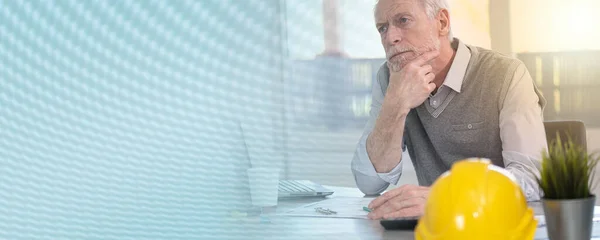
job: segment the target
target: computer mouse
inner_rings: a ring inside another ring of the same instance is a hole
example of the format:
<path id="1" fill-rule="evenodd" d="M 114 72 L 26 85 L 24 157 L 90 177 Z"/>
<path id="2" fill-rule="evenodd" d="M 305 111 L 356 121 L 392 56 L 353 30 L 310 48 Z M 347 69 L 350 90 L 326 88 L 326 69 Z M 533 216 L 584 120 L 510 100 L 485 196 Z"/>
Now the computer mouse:
<path id="1" fill-rule="evenodd" d="M 413 230 L 416 228 L 419 218 L 420 217 L 406 217 L 406 218 L 384 219 L 380 220 L 380 224 L 387 230 Z"/>

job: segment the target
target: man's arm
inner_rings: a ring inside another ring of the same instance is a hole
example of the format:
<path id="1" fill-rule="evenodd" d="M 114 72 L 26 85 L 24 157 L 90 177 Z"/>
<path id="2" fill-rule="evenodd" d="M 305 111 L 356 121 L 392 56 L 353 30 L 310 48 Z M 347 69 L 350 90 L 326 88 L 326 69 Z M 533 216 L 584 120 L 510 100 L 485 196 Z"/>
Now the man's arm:
<path id="1" fill-rule="evenodd" d="M 400 157 L 397 159 L 396 164 L 391 171 L 381 173 L 377 171 L 369 155 L 369 150 L 367 145 L 372 145 L 373 141 L 368 140 L 372 134 L 385 98 L 384 87 L 388 85 L 388 80 L 389 76 L 387 72 L 387 68 L 384 64 L 379 70 L 377 74 L 377 78 L 372 87 L 372 101 L 369 119 L 355 151 L 351 166 L 357 187 L 364 193 L 368 195 L 374 195 L 383 192 L 390 184 L 396 184 L 402 172 L 402 165 L 400 161 Z"/>
<path id="2" fill-rule="evenodd" d="M 406 118 L 410 110 L 397 101 L 392 94 L 385 96 L 378 118 L 377 116 L 373 130 L 367 139 L 366 144 L 366 149 L 369 157 L 375 169 L 379 173 L 387 173 L 394 169 L 401 161 L 403 149 L 403 138 Z"/>
<path id="3" fill-rule="evenodd" d="M 432 71 L 432 67 L 427 63 L 439 55 L 439 51 L 430 51 L 423 54 L 411 61 L 398 71 L 390 71 L 385 66 L 379 69 L 377 80 L 373 87 L 373 101 L 369 122 L 358 146 L 352 164 L 352 168 L 358 188 L 366 194 L 379 194 L 391 183 L 397 182 L 401 172 L 401 162 L 403 146 L 403 139 L 406 117 L 411 109 L 423 103 L 436 86 L 433 82 L 435 75 Z M 382 87 L 387 82 L 388 87 L 384 91 Z"/>
<path id="4" fill-rule="evenodd" d="M 513 75 L 504 99 L 501 103 L 500 110 L 500 133 L 503 149 L 502 153 L 506 169 L 515 175 L 528 201 L 534 201 L 539 200 L 540 196 L 539 188 L 533 174 L 534 173 L 538 176 L 541 165 L 541 153 L 547 149 L 547 143 L 543 121 L 543 110 L 546 104 L 545 100 L 534 84 L 532 79 L 524 64 L 519 63 Z"/>

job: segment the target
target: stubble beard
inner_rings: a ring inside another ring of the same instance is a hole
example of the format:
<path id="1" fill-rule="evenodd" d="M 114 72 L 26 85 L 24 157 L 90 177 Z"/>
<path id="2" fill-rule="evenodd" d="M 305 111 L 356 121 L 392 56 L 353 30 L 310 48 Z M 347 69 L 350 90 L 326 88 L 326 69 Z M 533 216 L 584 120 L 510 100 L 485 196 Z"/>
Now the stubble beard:
<path id="1" fill-rule="evenodd" d="M 394 47 L 387 49 L 386 54 L 388 69 L 389 67 L 390 71 L 397 72 L 404 68 L 408 63 L 421 55 L 426 52 L 440 49 L 440 43 L 439 39 L 435 37 L 432 33 L 429 38 L 423 45 L 418 47 L 410 46 Z M 398 53 L 403 53 L 394 57 L 392 57 Z"/>

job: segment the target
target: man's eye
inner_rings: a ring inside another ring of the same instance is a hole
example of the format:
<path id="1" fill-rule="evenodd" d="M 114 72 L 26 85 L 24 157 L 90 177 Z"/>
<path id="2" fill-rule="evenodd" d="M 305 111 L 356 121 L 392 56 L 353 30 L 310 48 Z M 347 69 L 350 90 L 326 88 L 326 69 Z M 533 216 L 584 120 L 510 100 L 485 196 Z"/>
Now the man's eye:
<path id="1" fill-rule="evenodd" d="M 387 31 L 387 26 L 382 26 L 378 28 L 379 33 L 385 33 L 383 32 Z"/>
<path id="2" fill-rule="evenodd" d="M 403 24 L 408 22 L 410 20 L 408 18 L 404 17 L 402 18 L 400 18 L 400 23 L 404 23 Z"/>

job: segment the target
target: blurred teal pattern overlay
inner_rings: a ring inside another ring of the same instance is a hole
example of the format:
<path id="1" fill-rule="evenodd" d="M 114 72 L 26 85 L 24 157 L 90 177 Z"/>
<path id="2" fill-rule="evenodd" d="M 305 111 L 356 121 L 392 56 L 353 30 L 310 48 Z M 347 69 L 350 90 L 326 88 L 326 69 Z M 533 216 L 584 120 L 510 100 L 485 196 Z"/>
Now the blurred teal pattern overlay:
<path id="1" fill-rule="evenodd" d="M 246 172 L 249 165 L 238 120 L 254 121 L 268 132 L 275 131 L 281 108 L 277 89 L 281 88 L 282 43 L 279 1 L 265 0 L 135 0 L 66 0 L 46 1 L 0 0 L 0 239 L 232 239 L 244 237 L 244 229 L 236 228 L 229 218 L 231 211 L 246 208 L 249 200 Z"/>

